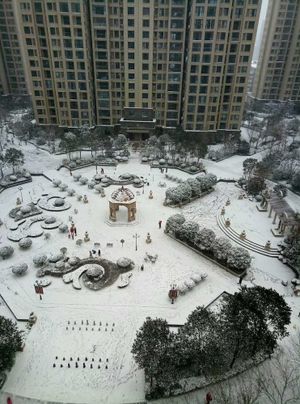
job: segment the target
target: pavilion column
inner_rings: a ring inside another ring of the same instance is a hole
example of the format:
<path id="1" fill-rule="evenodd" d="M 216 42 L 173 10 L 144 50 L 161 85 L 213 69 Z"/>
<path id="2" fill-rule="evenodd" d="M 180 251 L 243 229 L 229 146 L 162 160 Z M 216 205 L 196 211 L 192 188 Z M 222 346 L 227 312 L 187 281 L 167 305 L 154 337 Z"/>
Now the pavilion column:
<path id="1" fill-rule="evenodd" d="M 276 223 L 277 215 L 277 214 L 276 211 L 273 219 L 273 222 L 271 223 L 275 224 Z"/>
<path id="2" fill-rule="evenodd" d="M 273 210 L 271 205 L 270 208 L 270 209 L 268 217 L 270 218 L 272 214 Z"/>

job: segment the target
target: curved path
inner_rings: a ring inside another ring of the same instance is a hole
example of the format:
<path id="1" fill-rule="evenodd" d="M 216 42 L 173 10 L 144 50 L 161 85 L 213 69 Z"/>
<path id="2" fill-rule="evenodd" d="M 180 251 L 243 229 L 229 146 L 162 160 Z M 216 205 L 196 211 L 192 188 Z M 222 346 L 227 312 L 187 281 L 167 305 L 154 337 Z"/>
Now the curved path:
<path id="1" fill-rule="evenodd" d="M 225 225 L 225 220 L 224 216 L 219 213 L 217 216 L 217 223 L 219 227 L 225 235 L 233 241 L 245 248 L 252 251 L 262 255 L 267 256 L 271 258 L 276 258 L 280 255 L 280 251 L 276 248 L 271 248 L 267 250 L 263 245 L 254 242 L 246 238 L 244 239 L 240 239 L 240 235 L 231 227 L 232 226 L 228 227 Z"/>

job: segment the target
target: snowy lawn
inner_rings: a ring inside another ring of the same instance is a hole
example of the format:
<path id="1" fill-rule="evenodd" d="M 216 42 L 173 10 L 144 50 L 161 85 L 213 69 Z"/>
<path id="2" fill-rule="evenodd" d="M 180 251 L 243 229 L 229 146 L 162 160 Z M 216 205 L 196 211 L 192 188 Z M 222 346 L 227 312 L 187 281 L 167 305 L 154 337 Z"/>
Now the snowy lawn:
<path id="1" fill-rule="evenodd" d="M 17 315 L 27 317 L 32 310 L 39 318 L 27 337 L 24 352 L 17 354 L 17 360 L 3 388 L 4 393 L 47 401 L 71 403 L 125 403 L 142 401 L 144 397 L 144 385 L 143 372 L 137 369 L 130 352 L 135 333 L 147 316 L 166 318 L 171 324 L 182 324 L 192 310 L 199 305 L 206 305 L 224 291 L 232 293 L 238 290 L 237 278 L 164 234 L 163 230 L 165 222 L 170 215 L 181 212 L 189 219 L 214 230 L 219 235 L 223 235 L 216 222 L 216 216 L 229 197 L 232 203 L 226 209 L 236 231 L 245 230 L 251 240 L 262 243 L 271 238 L 271 222 L 266 213 L 257 212 L 254 202 L 238 200 L 239 190 L 232 184 L 217 183 L 215 192 L 184 207 L 174 209 L 163 206 L 165 188 L 158 187 L 159 182 L 166 182 L 168 187 L 177 185 L 155 169 L 150 169 L 148 165 L 140 164 L 138 156 L 133 156 L 128 164 L 105 168 L 105 173 L 114 178 L 126 172 L 142 176 L 150 182 L 143 190 L 129 186 L 136 196 L 137 206 L 137 222 L 129 225 L 125 221 L 127 210 L 120 208 L 117 225 L 108 222 L 108 199 L 117 186 L 105 188 L 106 197 L 102 198 L 96 191 L 74 181 L 67 170 L 55 171 L 63 156 L 52 156 L 44 152 L 36 154 L 34 146 L 24 146 L 27 169 L 34 172 L 44 171 L 47 176 L 59 179 L 79 194 L 87 196 L 89 202 L 85 204 L 53 187 L 52 183 L 41 177 L 33 177 L 33 183 L 23 185 L 22 195 L 25 204 L 45 193 L 63 195 L 72 206 L 69 210 L 58 212 L 43 212 L 43 215 L 53 216 L 70 226 L 70 215 L 77 228 L 77 237 L 74 241 L 57 229 L 46 231 L 51 234 L 49 241 L 42 237 L 34 238 L 30 250 L 20 250 L 17 243 L 9 242 L 6 237 L 9 227 L 13 222 L 7 214 L 15 205 L 20 192 L 16 187 L 0 193 L 1 219 L 5 222 L 0 228 L 1 245 L 13 245 L 15 251 L 12 257 L 0 263 L 0 292 Z M 53 282 L 44 290 L 43 301 L 33 292 L 37 269 L 32 262 L 33 255 L 56 253 L 63 247 L 67 247 L 67 255 L 87 258 L 95 242 L 100 244 L 102 257 L 115 262 L 124 255 L 136 262 L 130 285 L 124 289 L 118 289 L 116 284 L 96 292 L 87 289 L 75 290 L 71 284 L 64 284 L 61 278 L 46 277 Z M 281 286 L 281 279 L 290 281 L 294 274 L 278 260 L 250 253 L 254 256 L 253 267 L 245 283 L 249 285 L 257 284 L 274 288 L 287 296 L 294 309 L 300 311 L 300 299 L 292 298 L 290 287 Z M 174 305 L 169 304 L 168 293 L 171 284 L 185 280 L 193 272 L 207 272 L 207 279 L 179 298 Z M 225 178 L 238 178 L 241 174 L 243 157 L 236 156 L 218 163 L 205 162 L 208 171 Z M 25 276 L 17 277 L 11 273 L 9 266 L 25 262 L 30 266 Z M 77 171 L 90 180 L 95 173 L 95 167 L 89 167 Z M 146 252 L 159 255 L 155 264 L 145 263 L 144 258 Z M 169 174 L 185 179 L 190 175 L 176 170 L 168 170 Z M 83 239 L 85 231 L 89 232 L 90 240 L 77 247 L 76 239 Z M 152 244 L 145 244 L 148 231 L 152 239 Z M 154 199 L 149 199 L 149 190 L 153 191 Z M 136 252 L 134 234 L 138 235 Z M 158 225 L 159 220 L 164 222 L 161 230 Z M 85 369 L 81 363 L 87 358 Z M 74 365 L 79 356 L 78 368 Z M 123 248 L 120 239 L 125 239 Z M 19 398 L 17 402 L 27 402 Z M 139 270 L 143 263 L 144 271 Z"/>

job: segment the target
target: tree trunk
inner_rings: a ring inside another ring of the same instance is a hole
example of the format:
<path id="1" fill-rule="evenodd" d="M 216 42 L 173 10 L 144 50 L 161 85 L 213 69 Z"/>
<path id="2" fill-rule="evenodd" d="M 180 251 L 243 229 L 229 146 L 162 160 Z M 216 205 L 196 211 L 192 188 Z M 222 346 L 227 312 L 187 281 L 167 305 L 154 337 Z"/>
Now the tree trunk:
<path id="1" fill-rule="evenodd" d="M 234 350 L 234 352 L 232 360 L 230 364 L 230 368 L 231 370 L 238 356 L 239 348 L 239 341 L 237 341 L 236 346 Z"/>

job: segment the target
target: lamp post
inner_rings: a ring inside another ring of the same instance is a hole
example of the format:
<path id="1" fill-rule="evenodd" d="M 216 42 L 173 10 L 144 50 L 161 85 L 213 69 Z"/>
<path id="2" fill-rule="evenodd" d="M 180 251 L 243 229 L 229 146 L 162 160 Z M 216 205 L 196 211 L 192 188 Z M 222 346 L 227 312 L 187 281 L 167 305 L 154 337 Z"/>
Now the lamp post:
<path id="1" fill-rule="evenodd" d="M 19 185 L 18 190 L 19 190 L 21 195 L 21 200 L 23 204 L 23 199 L 22 192 L 23 188 L 20 186 Z"/>
<path id="2" fill-rule="evenodd" d="M 137 241 L 140 236 L 139 236 L 136 232 L 134 236 L 133 234 L 133 238 L 135 238 L 135 249 L 137 252 L 138 247 L 137 249 L 138 246 Z"/>

